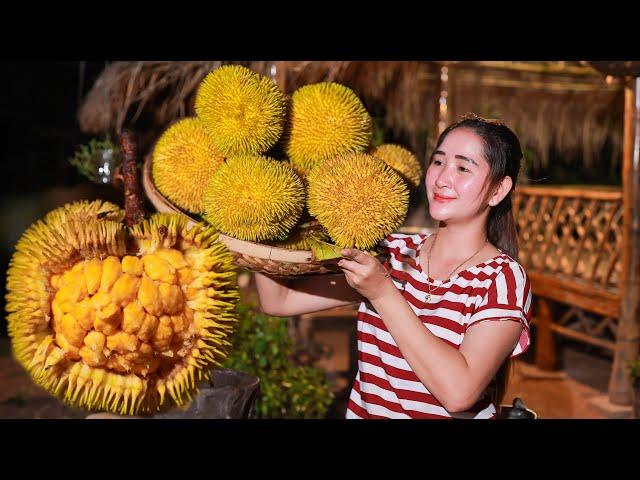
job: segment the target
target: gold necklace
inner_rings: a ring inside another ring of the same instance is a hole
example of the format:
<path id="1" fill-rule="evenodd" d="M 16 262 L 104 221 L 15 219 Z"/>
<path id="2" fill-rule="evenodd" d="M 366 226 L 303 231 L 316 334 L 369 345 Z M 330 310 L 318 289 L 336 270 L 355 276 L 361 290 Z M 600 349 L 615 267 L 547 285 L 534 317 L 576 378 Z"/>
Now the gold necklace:
<path id="1" fill-rule="evenodd" d="M 430 276 L 430 263 L 431 253 L 437 239 L 438 232 L 436 232 L 431 246 L 428 253 L 427 264 L 427 280 L 428 292 L 426 296 L 426 303 L 430 302 L 432 296 L 431 283 L 429 282 Z M 481 246 L 474 254 L 465 260 L 453 269 L 450 274 L 446 278 L 446 280 L 450 279 L 452 274 L 461 266 L 470 260 L 478 254 L 484 247 L 488 242 L 488 237 L 485 241 Z"/>

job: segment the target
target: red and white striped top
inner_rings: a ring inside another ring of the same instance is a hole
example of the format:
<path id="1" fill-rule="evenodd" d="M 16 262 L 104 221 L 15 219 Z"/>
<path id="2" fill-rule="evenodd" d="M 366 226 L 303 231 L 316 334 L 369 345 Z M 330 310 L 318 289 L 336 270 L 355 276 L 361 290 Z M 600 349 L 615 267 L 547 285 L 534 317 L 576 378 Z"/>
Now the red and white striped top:
<path id="1" fill-rule="evenodd" d="M 504 252 L 489 260 L 459 272 L 446 281 L 431 279 L 423 272 L 419 262 L 420 249 L 430 234 L 405 234 L 393 233 L 381 244 L 389 250 L 391 278 L 418 317 L 431 332 L 453 347 L 459 348 L 469 327 L 478 322 L 486 320 L 512 320 L 521 322 L 524 329 L 510 357 L 521 355 L 530 346 L 531 291 L 530 282 L 522 266 Z M 496 410 L 490 399 L 493 382 L 479 400 L 468 412 L 449 413 L 420 381 L 406 361 L 380 317 L 369 302 L 361 302 L 357 319 L 358 369 L 347 408 L 346 418 L 494 418 Z M 431 283 L 432 299 L 426 304 L 427 282 Z"/>

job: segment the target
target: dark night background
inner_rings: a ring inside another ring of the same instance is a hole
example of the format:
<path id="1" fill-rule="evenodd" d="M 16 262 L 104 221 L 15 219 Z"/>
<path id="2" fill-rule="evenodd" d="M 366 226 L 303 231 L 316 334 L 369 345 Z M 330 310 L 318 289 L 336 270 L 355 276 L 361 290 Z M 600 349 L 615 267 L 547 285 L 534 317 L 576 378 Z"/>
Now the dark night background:
<path id="1" fill-rule="evenodd" d="M 83 97 L 105 65 L 104 61 L 85 62 L 73 61 L 60 62 L 52 61 L 1 61 L 0 66 L 0 150 L 2 170 L 1 208 L 0 219 L 0 274 L 2 318 L 0 322 L 0 336 L 7 336 L 5 312 L 6 273 L 14 245 L 25 230 L 36 220 L 52 209 L 76 199 L 102 197 L 111 199 L 118 194 L 109 187 L 102 187 L 93 184 L 78 173 L 68 161 L 78 145 L 87 142 L 91 138 L 80 131 L 76 118 L 76 112 Z"/>

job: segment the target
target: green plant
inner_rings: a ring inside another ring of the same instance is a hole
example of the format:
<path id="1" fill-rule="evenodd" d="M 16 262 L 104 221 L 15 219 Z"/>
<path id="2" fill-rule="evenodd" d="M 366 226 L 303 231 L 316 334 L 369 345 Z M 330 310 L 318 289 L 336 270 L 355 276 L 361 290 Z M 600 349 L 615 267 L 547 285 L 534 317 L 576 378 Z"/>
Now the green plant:
<path id="1" fill-rule="evenodd" d="M 384 119 L 380 117 L 372 117 L 372 133 L 371 146 L 375 148 L 379 146 L 384 143 L 386 138 L 388 134 L 388 128 L 384 122 Z"/>
<path id="2" fill-rule="evenodd" d="M 108 135 L 103 139 L 91 139 L 87 144 L 78 146 L 73 156 L 69 160 L 70 164 L 76 167 L 81 174 L 93 182 L 99 184 L 107 184 L 111 182 L 116 169 L 120 163 L 119 149 L 111 140 Z"/>
<path id="3" fill-rule="evenodd" d="M 640 380 L 640 356 L 628 362 L 629 373 L 633 382 Z"/>
<path id="4" fill-rule="evenodd" d="M 24 407 L 27 403 L 27 402 L 24 397 L 20 394 L 17 394 L 7 399 L 2 402 L 3 405 L 11 405 L 20 407 Z"/>
<path id="5" fill-rule="evenodd" d="M 237 308 L 239 323 L 233 336 L 230 353 L 224 367 L 256 375 L 260 380 L 260 393 L 254 405 L 252 417 L 257 418 L 324 418 L 333 399 L 334 395 L 323 371 L 301 363 L 296 359 L 300 352 L 295 349 L 289 334 L 286 318 L 269 316 L 258 311 L 255 306 L 247 302 L 241 302 Z"/>

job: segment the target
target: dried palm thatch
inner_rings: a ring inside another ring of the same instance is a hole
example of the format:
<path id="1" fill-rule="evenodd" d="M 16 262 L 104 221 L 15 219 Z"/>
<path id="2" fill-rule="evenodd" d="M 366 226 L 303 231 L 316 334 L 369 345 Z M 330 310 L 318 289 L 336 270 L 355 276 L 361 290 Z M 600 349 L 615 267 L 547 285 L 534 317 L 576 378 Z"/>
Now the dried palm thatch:
<path id="1" fill-rule="evenodd" d="M 78 119 L 81 130 L 88 134 L 119 133 L 125 125 L 135 126 L 142 135 L 140 141 L 142 152 L 149 148 L 151 142 L 172 122 L 193 112 L 193 97 L 198 85 L 207 73 L 221 65 L 219 61 L 185 62 L 149 61 L 147 62 L 113 62 L 104 69 L 85 98 L 78 112 Z"/>
<path id="2" fill-rule="evenodd" d="M 274 79 L 286 93 L 290 94 L 299 86 L 324 81 L 335 81 L 350 87 L 359 95 L 374 118 L 390 130 L 394 141 L 403 143 L 423 160 L 436 137 L 439 111 L 438 99 L 444 86 L 448 89 L 450 121 L 468 112 L 504 119 L 519 134 L 523 147 L 533 150 L 538 168 L 549 164 L 549 151 L 552 147 L 568 158 L 580 155 L 585 166 L 593 165 L 607 141 L 611 148 L 613 162 L 619 162 L 622 130 L 622 87 L 605 83 L 601 75 L 576 65 L 560 69 L 540 67 L 539 62 L 521 62 L 519 68 L 497 64 L 513 64 L 517 62 L 449 62 L 449 85 L 442 85 L 440 73 L 443 62 L 355 61 L 328 62 L 315 61 L 201 62 L 115 62 L 106 67 L 85 99 L 78 116 L 82 131 L 94 134 L 120 130 L 126 123 L 145 134 L 140 146 L 144 152 L 166 127 L 178 118 L 193 114 L 192 103 L 197 86 L 209 71 L 225 63 L 242 64 Z"/>
<path id="3" fill-rule="evenodd" d="M 600 161 L 612 162 L 612 168 L 616 168 L 621 158 L 623 94 L 622 86 L 616 83 L 606 83 L 603 76 L 587 68 L 572 67 L 569 74 L 565 72 L 525 71 L 492 68 L 493 62 L 467 62 L 455 64 L 452 69 L 451 92 L 453 116 L 473 111 L 479 115 L 502 119 L 516 131 L 524 148 L 529 148 L 535 169 L 549 167 L 551 148 L 559 152 L 567 163 L 577 160 L 585 167 L 590 168 Z M 610 146 L 610 158 L 602 158 L 601 153 L 606 143 Z M 486 64 L 482 67 L 476 63 Z"/>

